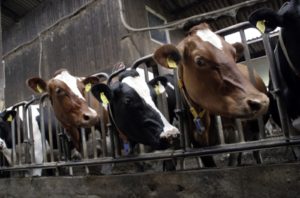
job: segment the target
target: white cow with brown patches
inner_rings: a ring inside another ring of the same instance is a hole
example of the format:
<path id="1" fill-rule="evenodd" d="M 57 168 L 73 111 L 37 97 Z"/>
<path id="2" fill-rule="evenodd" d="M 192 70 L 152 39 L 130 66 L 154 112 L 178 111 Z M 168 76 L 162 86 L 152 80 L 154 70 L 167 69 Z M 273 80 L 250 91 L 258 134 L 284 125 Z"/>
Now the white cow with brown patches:
<path id="1" fill-rule="evenodd" d="M 94 126 L 100 130 L 100 117 L 99 117 L 101 108 L 102 108 L 91 94 L 91 102 L 90 107 L 85 97 L 89 88 L 94 84 L 100 82 L 99 78 L 94 76 L 82 77 L 78 77 L 71 75 L 66 69 L 62 69 L 55 72 L 54 77 L 46 81 L 40 78 L 32 78 L 27 80 L 27 85 L 34 91 L 39 94 L 44 93 L 48 93 L 55 114 L 57 118 L 66 130 L 72 141 L 75 148 L 79 151 L 81 150 L 81 140 L 80 134 L 78 128 L 83 127 L 88 128 Z M 106 112 L 104 109 L 104 122 L 107 122 Z"/>

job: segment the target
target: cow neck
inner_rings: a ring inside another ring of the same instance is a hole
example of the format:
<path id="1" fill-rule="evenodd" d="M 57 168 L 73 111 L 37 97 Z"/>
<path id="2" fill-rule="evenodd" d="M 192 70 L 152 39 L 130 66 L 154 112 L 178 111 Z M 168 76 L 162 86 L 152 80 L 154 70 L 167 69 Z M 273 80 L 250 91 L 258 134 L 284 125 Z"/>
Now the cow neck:
<path id="1" fill-rule="evenodd" d="M 128 140 L 128 138 L 120 129 L 116 123 L 113 115 L 112 112 L 110 104 L 108 104 L 108 105 L 107 109 L 108 107 L 109 117 L 112 122 L 112 123 L 120 134 L 121 136 L 126 138 L 127 139 L 122 141 L 126 141 Z M 126 145 L 127 141 L 126 143 L 124 142 Z"/>
<path id="2" fill-rule="evenodd" d="M 194 119 L 199 119 L 197 118 L 203 119 L 204 115 L 206 111 L 206 110 L 200 107 L 198 106 L 200 105 L 195 105 L 191 98 L 189 96 L 184 85 L 183 79 L 182 77 L 182 73 L 179 72 L 179 68 L 177 68 L 177 76 L 178 86 L 181 91 L 182 95 L 183 95 L 186 102 L 188 106 L 190 112 L 193 116 Z M 200 109 L 200 112 L 197 111 L 197 109 Z M 194 107 L 197 106 L 198 108 Z"/>
<path id="3" fill-rule="evenodd" d="M 292 62 L 288 54 L 287 49 L 284 43 L 282 36 L 282 30 L 279 30 L 279 43 L 283 52 L 284 55 L 287 61 L 289 66 L 297 76 L 298 77 L 300 77 L 300 73 L 296 68 Z"/>

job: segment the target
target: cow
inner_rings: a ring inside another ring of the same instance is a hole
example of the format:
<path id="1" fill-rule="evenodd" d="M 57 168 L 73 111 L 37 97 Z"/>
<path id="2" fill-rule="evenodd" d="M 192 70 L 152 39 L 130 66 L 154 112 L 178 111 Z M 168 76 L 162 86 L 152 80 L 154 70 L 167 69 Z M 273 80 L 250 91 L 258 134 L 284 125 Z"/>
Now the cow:
<path id="1" fill-rule="evenodd" d="M 0 117 L 0 150 L 3 155 L 8 163 L 8 165 L 12 165 L 12 141 L 13 143 L 12 136 L 11 126 L 12 124 L 12 120 L 16 118 L 20 119 L 20 123 L 24 122 L 22 110 L 19 110 L 17 115 L 17 111 L 13 110 L 9 110 L 1 112 Z M 39 164 L 43 163 L 43 157 L 41 132 L 38 121 L 40 115 L 39 110 L 39 105 L 33 105 L 31 106 L 32 114 L 32 124 L 33 138 L 32 138 L 34 145 L 34 154 L 35 164 Z M 42 169 L 34 169 L 28 174 L 31 176 L 41 176 L 42 172 Z M 22 144 L 24 141 L 23 132 L 21 126 L 21 137 L 20 137 Z M 17 134 L 15 137 L 15 141 L 17 144 Z"/>
<path id="2" fill-rule="evenodd" d="M 186 37 L 176 46 L 169 44 L 163 45 L 156 50 L 153 56 L 157 63 L 166 68 L 177 68 L 178 76 L 178 85 L 184 99 L 185 105 L 189 111 L 189 122 L 192 129 L 190 134 L 194 147 L 208 146 L 213 145 L 218 143 L 217 137 L 213 128 L 213 123 L 214 119 L 210 119 L 212 115 L 220 115 L 226 117 L 233 118 L 252 119 L 257 117 L 266 113 L 268 109 L 269 101 L 268 97 L 263 93 L 257 90 L 257 82 L 254 87 L 250 82 L 247 67 L 241 64 L 237 64 L 236 60 L 243 51 L 243 46 L 239 42 L 232 45 L 228 43 L 222 38 L 213 32 L 206 23 L 202 23 L 191 28 Z M 204 166 L 215 166 L 215 162 L 211 156 L 204 156 L 203 160 Z M 260 78 L 256 75 L 256 79 Z"/>
<path id="3" fill-rule="evenodd" d="M 297 131 L 300 131 L 300 95 L 298 86 L 300 83 L 300 58 L 298 54 L 300 48 L 299 44 L 300 44 L 300 0 L 292 0 L 287 2 L 276 12 L 269 8 L 261 8 L 255 11 L 248 17 L 251 24 L 259 29 L 263 33 L 269 33 L 278 27 L 282 28 L 279 32 L 279 39 L 274 52 L 276 59 L 276 74 L 280 82 L 280 93 L 287 110 L 288 117 L 291 119 L 292 125 Z M 281 125 L 277 107 L 275 100 L 270 93 L 270 112 L 275 122 L 279 125 Z M 273 92 L 272 79 L 270 79 L 269 86 L 269 90 Z"/>
<path id="4" fill-rule="evenodd" d="M 55 72 L 54 77 L 46 81 L 38 77 L 31 78 L 26 81 L 27 85 L 35 92 L 39 94 L 47 93 L 48 94 L 55 115 L 58 120 L 66 130 L 71 139 L 74 149 L 72 149 L 72 159 L 81 158 L 81 138 L 79 130 L 80 127 L 88 128 L 94 126 L 97 130 L 101 131 L 100 118 L 100 113 L 103 112 L 103 120 L 104 124 L 108 122 L 107 113 L 92 95 L 90 98 L 91 102 L 89 107 L 86 97 L 92 85 L 100 82 L 100 78 L 96 76 L 80 77 L 74 76 L 65 69 L 61 69 Z"/>
<path id="5" fill-rule="evenodd" d="M 98 101 L 104 105 L 109 105 L 110 115 L 113 123 L 119 132 L 120 132 L 131 142 L 133 146 L 137 143 L 141 143 L 147 145 L 156 150 L 162 150 L 167 149 L 174 138 L 176 139 L 180 134 L 178 129 L 170 124 L 163 114 L 159 111 L 154 102 L 154 96 L 153 85 L 157 85 L 162 86 L 166 89 L 173 89 L 169 86 L 163 86 L 163 84 L 167 85 L 167 76 L 163 81 L 161 76 L 160 80 L 164 83 L 158 83 L 159 80 L 153 79 L 151 83 L 147 84 L 137 71 L 133 69 L 125 70 L 118 71 L 118 80 L 112 83 L 108 79 L 108 84 L 97 84 L 92 87 L 92 93 L 98 100 Z M 169 109 L 173 109 L 176 107 L 169 107 Z"/>

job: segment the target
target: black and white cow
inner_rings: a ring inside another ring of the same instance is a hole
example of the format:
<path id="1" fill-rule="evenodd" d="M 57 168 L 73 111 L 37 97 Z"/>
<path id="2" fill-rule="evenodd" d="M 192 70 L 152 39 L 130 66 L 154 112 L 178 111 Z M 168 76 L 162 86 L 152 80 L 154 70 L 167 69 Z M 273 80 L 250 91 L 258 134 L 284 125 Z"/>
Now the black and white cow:
<path id="1" fill-rule="evenodd" d="M 138 73 L 136 70 L 124 70 L 119 76 L 119 80 L 111 84 L 99 84 L 92 87 L 92 94 L 104 105 L 109 102 L 109 105 L 113 119 L 119 131 L 125 135 L 132 144 L 141 143 L 150 146 L 151 148 L 160 150 L 168 148 L 172 139 L 178 137 L 180 133 L 178 129 L 169 123 L 168 121 L 158 109 L 155 104 L 151 95 L 153 87 L 148 85 L 142 77 Z"/>
<path id="2" fill-rule="evenodd" d="M 16 118 L 17 115 L 21 121 L 21 124 L 24 120 L 23 119 L 23 113 L 20 107 L 19 115 L 15 110 L 9 110 L 5 111 L 0 114 L 0 151 L 5 157 L 5 158 L 10 166 L 12 162 L 12 135 L 11 128 L 12 120 Z M 34 151 L 35 163 L 39 164 L 43 163 L 42 141 L 40 128 L 37 119 L 38 119 L 40 115 L 39 110 L 39 105 L 33 105 L 31 106 L 32 114 L 32 124 L 33 136 L 35 152 Z M 42 172 L 42 169 L 40 169 L 36 168 L 31 170 L 33 171 L 28 174 L 31 176 L 41 176 Z M 24 140 L 23 135 L 21 135 L 21 142 L 25 141 Z M 20 132 L 23 134 L 23 131 Z M 17 139 L 14 141 L 17 142 Z M 22 130 L 22 126 L 21 129 Z"/>
<path id="3" fill-rule="evenodd" d="M 264 33 L 272 32 L 276 27 L 280 27 L 281 30 L 278 43 L 274 53 L 278 63 L 277 66 L 278 75 L 281 85 L 280 89 L 282 93 L 283 99 L 286 105 L 288 115 L 291 120 L 294 127 L 298 130 L 300 130 L 300 94 L 299 90 L 300 78 L 300 57 L 298 54 L 300 50 L 300 0 L 292 0 L 287 2 L 276 12 L 268 8 L 261 8 L 252 13 L 249 18 L 250 23 L 254 25 Z M 280 124 L 277 107 L 274 99 L 271 98 L 270 103 L 270 112 L 277 123 Z M 272 83 L 271 81 L 269 85 L 269 90 L 273 90 Z"/>

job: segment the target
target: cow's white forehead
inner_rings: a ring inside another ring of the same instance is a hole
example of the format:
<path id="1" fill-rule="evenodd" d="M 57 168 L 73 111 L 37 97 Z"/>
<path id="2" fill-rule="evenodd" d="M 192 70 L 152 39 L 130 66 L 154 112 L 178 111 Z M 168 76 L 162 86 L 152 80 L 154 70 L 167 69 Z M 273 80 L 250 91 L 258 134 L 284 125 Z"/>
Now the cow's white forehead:
<path id="1" fill-rule="evenodd" d="M 196 33 L 197 36 L 201 38 L 201 40 L 206 41 L 210 43 L 217 48 L 221 50 L 223 49 L 222 41 L 221 41 L 220 37 L 209 29 L 201 29 L 203 30 L 198 30 Z"/>
<path id="2" fill-rule="evenodd" d="M 63 82 L 69 87 L 72 92 L 80 98 L 84 100 L 85 100 L 85 99 L 81 93 L 78 88 L 77 81 L 77 80 L 81 80 L 79 79 L 81 78 L 75 77 L 71 75 L 66 71 L 62 71 L 61 73 L 54 77 L 56 78 L 53 79 L 59 80 Z"/>
<path id="3" fill-rule="evenodd" d="M 164 115 L 160 112 L 154 103 L 151 96 L 149 87 L 148 86 L 144 79 L 139 76 L 131 77 L 133 76 L 128 76 L 123 79 L 122 82 L 126 84 L 136 91 L 140 97 L 158 113 L 163 123 L 164 127 L 163 131 L 167 131 L 173 128 L 174 128 L 167 120 Z"/>

